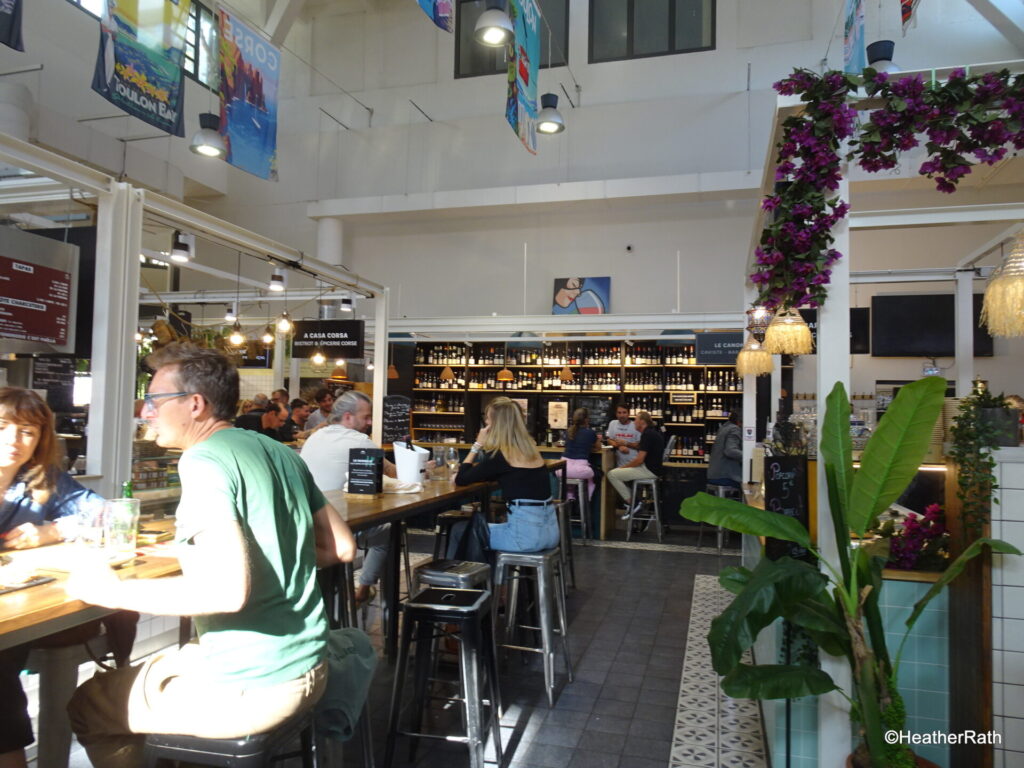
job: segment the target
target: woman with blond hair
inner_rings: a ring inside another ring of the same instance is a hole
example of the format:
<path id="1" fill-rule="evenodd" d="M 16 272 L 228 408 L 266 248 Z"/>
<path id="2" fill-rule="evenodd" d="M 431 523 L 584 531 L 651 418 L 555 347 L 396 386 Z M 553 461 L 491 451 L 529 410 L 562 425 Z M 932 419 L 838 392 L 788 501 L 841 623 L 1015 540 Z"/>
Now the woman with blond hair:
<path id="1" fill-rule="evenodd" d="M 487 551 L 536 552 L 554 547 L 559 542 L 559 530 L 551 494 L 550 474 L 527 430 L 522 409 L 508 397 L 497 397 L 489 404 L 485 412 L 485 424 L 460 468 L 455 481 L 458 486 L 485 481 L 497 481 L 509 511 L 507 523 L 487 523 L 482 513 L 476 513 L 469 523 L 460 524 L 453 530 L 449 558 L 488 562 Z"/>

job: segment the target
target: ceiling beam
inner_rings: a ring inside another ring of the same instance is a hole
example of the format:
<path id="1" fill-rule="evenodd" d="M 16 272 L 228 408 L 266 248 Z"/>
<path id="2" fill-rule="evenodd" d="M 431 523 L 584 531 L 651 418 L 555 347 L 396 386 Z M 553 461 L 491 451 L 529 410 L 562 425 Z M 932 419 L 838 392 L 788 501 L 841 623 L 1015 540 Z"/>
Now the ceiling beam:
<path id="1" fill-rule="evenodd" d="M 288 33 L 304 6 L 305 0 L 276 0 L 267 20 L 266 31 L 273 45 L 281 47 Z"/>
<path id="2" fill-rule="evenodd" d="M 900 227 L 911 227 L 1007 221 L 1024 221 L 1024 203 L 1003 203 L 995 204 L 971 205 L 865 211 L 852 210 L 849 217 L 850 229 L 876 229 Z"/>
<path id="3" fill-rule="evenodd" d="M 968 2 L 1020 52 L 1024 55 L 1024 4 L 1019 0 L 968 0 Z"/>

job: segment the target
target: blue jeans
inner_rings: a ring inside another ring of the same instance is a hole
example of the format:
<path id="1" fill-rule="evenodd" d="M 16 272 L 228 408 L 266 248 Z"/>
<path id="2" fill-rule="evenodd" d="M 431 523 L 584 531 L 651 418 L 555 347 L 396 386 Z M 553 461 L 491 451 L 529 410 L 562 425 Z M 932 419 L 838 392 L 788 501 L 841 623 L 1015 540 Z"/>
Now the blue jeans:
<path id="1" fill-rule="evenodd" d="M 484 515 L 478 512 L 468 522 L 458 523 L 452 528 L 447 555 L 449 559 L 494 563 L 493 551 L 535 552 L 554 547 L 559 543 L 559 532 L 554 505 L 550 503 L 543 505 L 521 505 L 514 501 L 509 503 L 508 522 L 500 524 L 487 523 Z"/>
<path id="2" fill-rule="evenodd" d="M 710 485 L 720 485 L 738 489 L 742 488 L 739 482 L 731 478 L 715 478 L 717 479 L 708 478 L 707 483 Z"/>

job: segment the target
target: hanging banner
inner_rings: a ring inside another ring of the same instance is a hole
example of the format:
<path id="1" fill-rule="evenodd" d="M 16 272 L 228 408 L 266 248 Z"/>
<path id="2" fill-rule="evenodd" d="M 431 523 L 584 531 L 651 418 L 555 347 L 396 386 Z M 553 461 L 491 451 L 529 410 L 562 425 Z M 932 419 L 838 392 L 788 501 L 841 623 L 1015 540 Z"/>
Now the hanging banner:
<path id="1" fill-rule="evenodd" d="M 330 359 L 361 359 L 364 355 L 363 343 L 364 337 L 364 320 L 304 320 L 294 322 L 294 334 L 292 340 L 292 349 L 294 357 L 308 357 L 318 350 Z"/>
<path id="2" fill-rule="evenodd" d="M 219 18 L 220 40 L 220 90 L 221 94 L 220 131 L 227 147 L 226 161 L 236 167 L 264 179 L 277 180 L 276 155 L 276 137 L 279 75 L 281 58 L 279 50 L 256 31 L 228 11 L 221 10 Z"/>
<path id="3" fill-rule="evenodd" d="M 863 0 L 846 0 L 845 9 L 844 42 L 844 71 L 848 73 L 860 74 L 867 65 L 864 32 L 864 13 Z"/>
<path id="4" fill-rule="evenodd" d="M 908 28 L 915 19 L 916 10 L 920 0 L 901 0 L 902 33 L 905 37 Z"/>
<path id="5" fill-rule="evenodd" d="M 0 42 L 15 50 L 24 51 L 22 36 L 22 0 L 0 0 Z"/>
<path id="6" fill-rule="evenodd" d="M 514 39 L 508 46 L 507 56 L 509 64 L 508 75 L 508 91 L 506 107 L 506 118 L 528 151 L 536 155 L 537 141 L 537 80 L 540 52 L 539 19 L 540 15 L 535 0 L 509 0 L 507 10 L 514 29 Z"/>
<path id="7" fill-rule="evenodd" d="M 168 133 L 180 137 L 184 135 L 182 113 L 184 88 L 183 53 L 186 28 L 191 0 L 165 0 L 158 2 L 139 0 L 106 0 L 100 26 L 101 35 L 92 88 L 122 110 Z"/>
<path id="8" fill-rule="evenodd" d="M 453 32 L 454 26 L 454 13 L 452 5 L 452 0 L 417 0 L 420 7 L 429 18 L 431 18 L 435 25 L 441 29 L 448 32 Z"/>

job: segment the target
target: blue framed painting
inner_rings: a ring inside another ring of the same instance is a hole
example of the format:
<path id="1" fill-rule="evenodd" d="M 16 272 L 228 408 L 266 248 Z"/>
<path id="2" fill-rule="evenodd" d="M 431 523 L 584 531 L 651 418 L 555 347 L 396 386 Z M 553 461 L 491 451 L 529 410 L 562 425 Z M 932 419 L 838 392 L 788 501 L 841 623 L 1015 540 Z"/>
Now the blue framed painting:
<path id="1" fill-rule="evenodd" d="M 581 314 L 610 314 L 610 291 L 611 279 L 609 275 L 602 277 L 580 277 L 558 278 L 554 280 L 552 311 L 552 315 Z"/>

